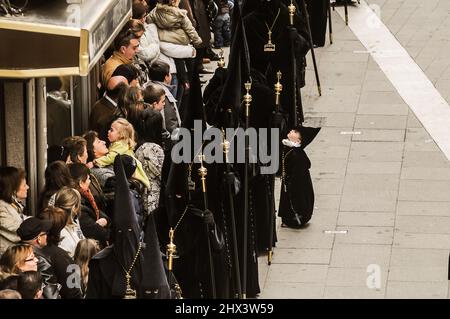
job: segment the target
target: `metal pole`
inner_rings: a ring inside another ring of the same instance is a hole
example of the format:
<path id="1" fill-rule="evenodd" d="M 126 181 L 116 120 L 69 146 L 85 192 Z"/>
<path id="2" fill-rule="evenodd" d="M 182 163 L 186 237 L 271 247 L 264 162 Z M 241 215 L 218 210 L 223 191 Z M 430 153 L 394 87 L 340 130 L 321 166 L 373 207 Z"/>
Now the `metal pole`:
<path id="1" fill-rule="evenodd" d="M 240 272 L 240 267 L 238 253 L 237 239 L 236 228 L 235 215 L 233 194 L 232 190 L 233 186 L 231 181 L 227 177 L 227 188 L 229 200 L 230 219 L 232 235 L 233 253 L 233 265 L 235 273 L 234 279 L 236 291 L 239 299 L 242 299 L 241 281 Z M 228 177 L 231 172 L 230 164 L 228 159 L 228 155 L 230 146 L 230 142 L 226 140 L 224 132 L 222 130 L 223 138 L 223 150 L 225 158 L 226 173 Z"/>
<path id="2" fill-rule="evenodd" d="M 27 161 L 27 175 L 28 183 L 30 187 L 29 192 L 29 197 L 30 211 L 33 215 L 37 214 L 38 187 L 36 145 L 36 95 L 35 91 L 36 85 L 34 77 L 26 83 L 26 100 L 27 98 L 26 107 L 26 141 L 27 149 L 26 147 Z"/>
<path id="3" fill-rule="evenodd" d="M 268 265 L 271 265 L 272 261 L 273 249 L 274 225 L 276 217 L 274 199 L 274 194 L 271 181 L 271 175 L 265 176 L 267 189 L 268 189 L 268 194 L 267 203 L 269 207 L 270 211 L 269 230 L 269 237 L 268 258 Z M 275 112 L 279 114 L 280 108 L 280 95 L 283 89 L 283 85 L 280 83 L 282 75 L 281 71 L 277 71 L 277 82 L 274 86 L 275 96 Z"/>
<path id="4" fill-rule="evenodd" d="M 216 299 L 216 290 L 215 279 L 214 262 L 213 260 L 211 244 L 209 236 L 210 231 L 209 229 L 209 225 L 205 223 L 206 236 L 207 238 L 208 254 L 210 266 L 210 279 L 211 283 L 212 295 L 213 299 Z M 207 169 L 203 165 L 203 150 L 199 156 L 201 166 L 198 171 L 198 172 L 201 177 L 202 184 L 202 188 L 204 203 L 204 211 L 206 212 L 208 209 L 207 193 L 206 186 L 206 181 Z"/>
<path id="5" fill-rule="evenodd" d="M 46 84 L 46 78 L 37 78 L 36 81 L 36 142 L 37 164 L 37 184 L 39 194 L 44 188 L 45 180 L 44 176 L 47 162 L 47 123 Z"/>
<path id="6" fill-rule="evenodd" d="M 344 4 L 345 16 L 345 22 L 348 27 L 348 7 L 347 0 L 344 0 Z"/>
<path id="7" fill-rule="evenodd" d="M 244 201 L 243 240 L 243 256 L 242 293 L 243 299 L 246 299 L 247 277 L 247 263 L 248 241 L 248 225 L 249 203 L 248 174 L 249 156 L 249 138 L 247 134 L 245 134 L 245 149 L 244 184 Z M 245 88 L 247 92 L 244 96 L 245 108 L 245 130 L 249 129 L 250 123 L 250 104 L 252 100 L 252 97 L 249 93 L 251 86 L 251 82 L 245 83 Z"/>
<path id="8" fill-rule="evenodd" d="M 331 9 L 331 5 L 330 0 L 326 0 L 328 1 L 327 12 L 329 21 L 329 34 L 330 44 L 333 44 L 332 29 L 332 24 Z"/>

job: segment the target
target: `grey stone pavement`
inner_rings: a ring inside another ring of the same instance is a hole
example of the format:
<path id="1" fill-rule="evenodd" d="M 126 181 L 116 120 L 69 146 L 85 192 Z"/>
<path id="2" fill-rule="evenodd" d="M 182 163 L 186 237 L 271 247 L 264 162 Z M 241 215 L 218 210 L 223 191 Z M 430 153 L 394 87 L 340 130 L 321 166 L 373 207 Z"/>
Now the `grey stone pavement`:
<path id="1" fill-rule="evenodd" d="M 278 228 L 278 241 L 272 266 L 267 266 L 266 257 L 260 257 L 261 298 L 448 298 L 449 287 L 447 278 L 450 241 L 450 164 L 380 69 L 338 14 L 333 11 L 334 43 L 316 50 L 322 88 L 322 97 L 318 96 L 311 59 L 308 64 L 307 85 L 302 91 L 307 125 L 323 127 L 318 137 L 306 150 L 313 164 L 311 169 L 316 197 L 315 211 L 308 227 L 300 230 Z M 450 1 L 381 0 L 368 2 L 380 6 L 382 20 L 414 59 L 448 102 L 450 97 Z M 377 272 L 381 277 L 371 282 Z M 342 231 L 333 234 L 325 231 Z"/>
<path id="2" fill-rule="evenodd" d="M 268 267 L 266 255 L 259 258 L 260 299 L 271 298 L 301 299 L 310 298 L 449 298 L 449 286 L 447 278 L 450 241 L 450 163 L 357 38 L 336 12 L 332 12 L 334 44 L 330 45 L 328 39 L 324 48 L 315 49 L 322 88 L 322 97 L 318 96 L 311 57 L 308 55 L 307 85 L 302 91 L 306 126 L 321 126 L 322 130 L 314 141 L 306 150 L 312 162 L 311 172 L 316 196 L 315 212 L 307 228 L 297 230 L 283 228 L 277 227 L 278 242 L 274 252 L 272 265 Z M 367 4 L 379 6 L 382 20 L 427 76 L 446 100 L 450 103 L 450 0 L 370 0 Z M 277 182 L 277 198 L 281 184 Z"/>

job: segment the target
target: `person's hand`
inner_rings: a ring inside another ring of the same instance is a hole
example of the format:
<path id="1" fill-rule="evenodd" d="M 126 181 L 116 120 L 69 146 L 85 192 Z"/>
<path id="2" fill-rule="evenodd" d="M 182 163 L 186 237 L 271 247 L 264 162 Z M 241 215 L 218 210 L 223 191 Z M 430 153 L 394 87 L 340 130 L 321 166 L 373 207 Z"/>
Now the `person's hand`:
<path id="1" fill-rule="evenodd" d="M 105 218 L 101 218 L 97 220 L 96 223 L 103 227 L 106 227 L 107 223 L 108 223 L 106 219 Z"/>
<path id="2" fill-rule="evenodd" d="M 214 219 L 213 213 L 209 210 L 205 210 L 203 217 L 203 222 L 204 220 L 205 224 L 213 226 L 215 222 Z"/>
<path id="3" fill-rule="evenodd" d="M 93 162 L 89 162 L 85 165 L 90 169 L 92 169 L 94 166 Z"/>
<path id="4" fill-rule="evenodd" d="M 272 127 L 279 128 L 280 128 L 284 120 L 284 117 L 282 113 L 278 112 L 274 112 L 273 114 L 272 121 Z"/>

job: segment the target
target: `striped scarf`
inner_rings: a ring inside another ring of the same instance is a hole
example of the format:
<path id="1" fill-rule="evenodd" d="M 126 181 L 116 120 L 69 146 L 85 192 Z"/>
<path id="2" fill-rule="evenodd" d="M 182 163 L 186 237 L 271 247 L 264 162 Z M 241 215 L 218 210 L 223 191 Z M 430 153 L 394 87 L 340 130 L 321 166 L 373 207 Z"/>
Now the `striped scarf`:
<path id="1" fill-rule="evenodd" d="M 98 208 L 94 198 L 90 190 L 88 189 L 87 191 L 82 189 L 80 189 L 80 192 L 83 197 L 87 199 L 94 210 L 96 215 L 96 221 L 97 219 L 98 221 L 100 212 Z"/>

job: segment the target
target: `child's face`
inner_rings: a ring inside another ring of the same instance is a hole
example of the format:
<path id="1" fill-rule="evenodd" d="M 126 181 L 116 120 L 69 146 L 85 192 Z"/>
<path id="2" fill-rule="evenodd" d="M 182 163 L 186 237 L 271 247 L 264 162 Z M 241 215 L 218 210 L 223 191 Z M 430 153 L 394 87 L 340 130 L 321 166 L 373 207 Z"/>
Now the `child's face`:
<path id="1" fill-rule="evenodd" d="M 289 140 L 296 143 L 300 143 L 301 141 L 300 137 L 300 133 L 299 132 L 295 130 L 291 130 L 288 134 L 287 136 Z"/>
<path id="2" fill-rule="evenodd" d="M 111 143 L 119 140 L 120 138 L 119 133 L 119 129 L 118 124 L 114 122 L 111 126 L 110 130 L 108 132 L 108 138 Z"/>
<path id="3" fill-rule="evenodd" d="M 159 111 L 160 111 L 164 108 L 165 104 L 165 95 L 162 95 L 159 101 L 160 102 L 154 102 L 153 105 L 154 110 Z"/>

